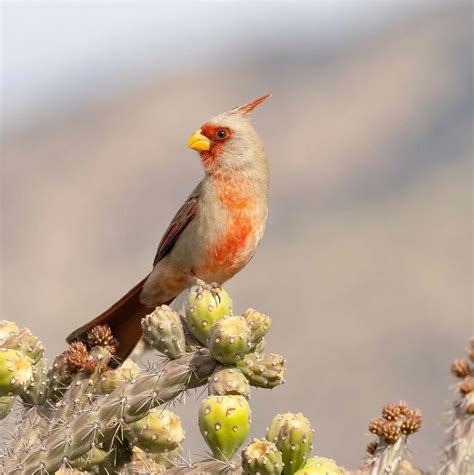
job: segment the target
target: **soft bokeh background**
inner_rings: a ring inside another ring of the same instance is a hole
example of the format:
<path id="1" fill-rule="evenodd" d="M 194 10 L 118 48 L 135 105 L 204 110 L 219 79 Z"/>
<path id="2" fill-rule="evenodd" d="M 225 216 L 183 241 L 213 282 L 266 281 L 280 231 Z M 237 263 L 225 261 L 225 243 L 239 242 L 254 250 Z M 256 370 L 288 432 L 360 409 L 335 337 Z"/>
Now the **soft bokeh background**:
<path id="1" fill-rule="evenodd" d="M 424 411 L 425 427 L 411 442 L 416 462 L 433 467 L 443 438 L 443 411 L 449 408 L 449 360 L 462 354 L 472 330 L 471 190 L 472 126 L 472 3 L 438 3 L 388 2 L 254 3 L 11 3 L 2 5 L 2 297 L 1 316 L 28 326 L 46 342 L 51 357 L 64 348 L 64 338 L 73 328 L 105 309 L 149 271 L 158 240 L 174 213 L 203 173 L 197 155 L 184 147 L 189 133 L 211 116 L 270 91 L 273 97 L 254 113 L 254 122 L 266 146 L 271 166 L 271 209 L 265 237 L 252 263 L 227 285 L 240 311 L 253 305 L 273 316 L 269 348 L 286 356 L 288 364 L 287 384 L 271 392 L 253 391 L 253 437 L 261 434 L 275 412 L 303 411 L 316 426 L 316 453 L 336 458 L 344 466 L 355 467 L 365 451 L 367 424 L 383 403 L 403 399 Z M 205 452 L 196 425 L 197 402 L 191 398 L 181 409 L 188 436 L 186 447 L 193 455 Z"/>

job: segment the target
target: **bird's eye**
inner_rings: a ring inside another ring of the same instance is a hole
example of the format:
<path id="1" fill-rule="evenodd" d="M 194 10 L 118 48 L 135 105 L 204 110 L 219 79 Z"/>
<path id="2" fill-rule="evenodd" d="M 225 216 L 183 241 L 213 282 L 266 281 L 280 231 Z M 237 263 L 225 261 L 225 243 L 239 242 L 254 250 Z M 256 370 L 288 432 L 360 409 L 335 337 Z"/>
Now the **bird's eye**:
<path id="1" fill-rule="evenodd" d="M 222 139 L 226 137 L 227 136 L 227 132 L 224 130 L 221 129 L 217 131 L 216 134 L 219 139 Z"/>

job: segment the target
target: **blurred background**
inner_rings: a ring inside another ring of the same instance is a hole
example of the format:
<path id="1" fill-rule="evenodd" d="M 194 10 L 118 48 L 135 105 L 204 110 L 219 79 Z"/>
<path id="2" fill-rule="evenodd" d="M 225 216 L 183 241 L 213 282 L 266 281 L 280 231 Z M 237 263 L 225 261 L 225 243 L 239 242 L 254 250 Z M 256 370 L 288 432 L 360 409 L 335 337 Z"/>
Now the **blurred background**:
<path id="1" fill-rule="evenodd" d="M 315 453 L 332 457 L 346 467 L 356 467 L 368 443 L 367 424 L 384 403 L 403 399 L 424 411 L 424 429 L 411 440 L 416 463 L 435 467 L 444 434 L 443 412 L 450 408 L 450 359 L 461 355 L 473 330 L 472 298 L 471 163 L 473 149 L 472 2 L 332 2 L 308 3 L 119 3 L 39 2 L 2 4 L 2 174 L 1 201 L 2 255 L 1 316 L 27 326 L 46 343 L 50 358 L 64 349 L 64 337 L 78 325 L 103 311 L 149 271 L 157 244 L 171 217 L 203 174 L 197 154 L 186 148 L 187 136 L 209 117 L 271 91 L 273 98 L 254 112 L 254 123 L 265 144 L 271 167 L 270 215 L 265 236 L 251 264 L 227 285 L 239 312 L 253 305 L 274 319 L 267 347 L 287 357 L 287 384 L 272 391 L 253 391 L 253 436 L 260 436 L 276 411 L 303 411 L 316 427 Z M 197 429 L 197 401 L 193 395 L 179 411 L 187 432 L 186 449 L 197 459 L 206 450 Z"/>

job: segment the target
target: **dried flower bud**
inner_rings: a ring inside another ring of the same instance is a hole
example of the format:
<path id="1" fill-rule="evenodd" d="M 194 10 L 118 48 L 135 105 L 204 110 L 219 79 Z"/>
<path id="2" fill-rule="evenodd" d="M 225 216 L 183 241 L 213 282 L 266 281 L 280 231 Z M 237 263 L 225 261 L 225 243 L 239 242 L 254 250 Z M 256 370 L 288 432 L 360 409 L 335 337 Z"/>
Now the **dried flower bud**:
<path id="1" fill-rule="evenodd" d="M 371 441 L 367 446 L 367 453 L 371 455 L 375 455 L 376 451 L 378 447 L 378 442 L 376 441 Z"/>
<path id="2" fill-rule="evenodd" d="M 382 433 L 381 435 L 387 444 L 391 445 L 395 443 L 399 438 L 401 434 L 401 430 L 395 422 L 385 422 L 382 428 Z"/>
<path id="3" fill-rule="evenodd" d="M 417 410 L 410 410 L 409 414 L 406 415 L 405 418 L 400 427 L 401 432 L 405 435 L 409 435 L 416 432 L 420 430 L 422 423 L 422 416 L 421 411 Z"/>
<path id="4" fill-rule="evenodd" d="M 474 415 L 474 403 L 471 403 L 466 406 L 466 413 L 469 415 Z"/>
<path id="5" fill-rule="evenodd" d="M 389 421 L 393 421 L 397 420 L 401 413 L 399 405 L 393 404 L 387 404 L 383 406 L 382 413 L 383 418 Z"/>
<path id="6" fill-rule="evenodd" d="M 461 394 L 466 395 L 474 391 L 474 383 L 473 378 L 466 378 L 463 382 L 459 384 L 458 388 Z"/>
<path id="7" fill-rule="evenodd" d="M 90 348 L 95 348 L 93 347 L 99 346 L 107 348 L 110 353 L 115 355 L 117 346 L 117 340 L 113 337 L 111 329 L 108 325 L 95 325 L 87 334 L 87 341 Z"/>
<path id="8" fill-rule="evenodd" d="M 73 341 L 70 345 L 66 353 L 67 363 L 68 367 L 71 372 L 77 372 L 82 371 L 86 368 L 88 359 L 88 352 L 87 348 L 85 344 L 79 341 Z"/>
<path id="9" fill-rule="evenodd" d="M 370 432 L 376 435 L 380 435 L 381 436 L 383 432 L 383 427 L 385 426 L 386 422 L 384 419 L 380 418 L 376 418 L 371 421 L 370 420 L 369 426 L 368 428 Z"/>
<path id="10" fill-rule="evenodd" d="M 408 404 L 404 401 L 400 401 L 398 404 L 400 415 L 407 415 L 411 409 L 410 408 Z"/>
<path id="11" fill-rule="evenodd" d="M 471 370 L 469 364 L 466 360 L 458 359 L 452 363 L 451 369 L 451 373 L 456 377 L 460 378 L 464 378 L 470 375 L 471 374 Z"/>

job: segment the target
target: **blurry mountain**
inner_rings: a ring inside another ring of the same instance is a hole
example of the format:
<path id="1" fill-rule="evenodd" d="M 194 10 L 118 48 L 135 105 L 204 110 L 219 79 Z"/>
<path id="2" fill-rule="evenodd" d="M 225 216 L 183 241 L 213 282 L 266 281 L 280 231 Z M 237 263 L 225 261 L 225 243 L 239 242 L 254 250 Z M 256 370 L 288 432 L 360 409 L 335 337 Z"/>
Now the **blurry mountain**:
<path id="1" fill-rule="evenodd" d="M 274 51 L 232 51 L 212 68 L 186 71 L 163 80 L 144 78 L 143 83 L 91 106 L 11 133 L 4 139 L 2 199 L 2 316 L 28 326 L 44 340 L 51 355 L 62 350 L 65 334 L 104 309 L 149 271 L 158 240 L 179 205 L 202 175 L 198 157 L 185 148 L 186 137 L 209 117 L 271 90 L 273 98 L 253 114 L 270 159 L 272 176 L 270 216 L 265 238 L 252 264 L 227 285 L 240 311 L 254 305 L 274 318 L 268 347 L 288 358 L 288 384 L 271 392 L 255 391 L 253 436 L 261 434 L 275 411 L 303 411 L 316 426 L 315 452 L 336 458 L 341 465 L 355 467 L 364 452 L 366 425 L 384 403 L 404 399 L 423 410 L 426 426 L 413 442 L 416 462 L 434 466 L 443 435 L 441 413 L 448 408 L 449 362 L 462 351 L 472 331 L 471 203 L 472 105 L 471 6 L 460 3 L 416 13 L 358 40 L 333 47 L 315 44 L 310 37 Z M 196 424 L 196 403 L 190 399 L 183 413 L 191 453 L 204 452 Z"/>

